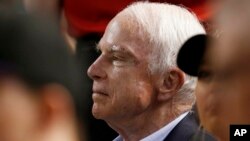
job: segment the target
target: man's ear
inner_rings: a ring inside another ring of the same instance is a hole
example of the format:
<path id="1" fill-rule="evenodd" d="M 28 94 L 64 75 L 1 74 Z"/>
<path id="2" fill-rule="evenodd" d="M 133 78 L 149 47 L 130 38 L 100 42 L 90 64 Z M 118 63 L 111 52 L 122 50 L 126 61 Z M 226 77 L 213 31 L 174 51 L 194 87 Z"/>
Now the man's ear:
<path id="1" fill-rule="evenodd" d="M 170 70 L 164 74 L 163 75 L 160 80 L 158 90 L 158 100 L 163 101 L 165 101 L 170 99 L 177 93 L 184 83 L 184 79 L 185 75 L 182 71 L 177 68 L 175 68 Z"/>
<path id="2" fill-rule="evenodd" d="M 79 137 L 78 134 L 78 130 L 76 118 L 73 103 L 72 97 L 71 97 L 69 92 L 66 88 L 61 85 L 57 84 L 48 84 L 39 89 L 39 99 L 41 103 L 40 105 L 41 109 L 39 123 L 38 129 L 39 133 L 37 138 L 38 138 L 44 141 L 56 141 L 67 140 L 78 141 Z"/>
<path id="3" fill-rule="evenodd" d="M 72 118 L 71 115 L 72 117 L 74 113 L 73 102 L 69 92 L 66 88 L 61 85 L 57 84 L 47 84 L 40 89 L 39 94 L 40 92 L 41 104 L 41 110 L 42 108 L 41 117 L 41 123 L 44 124 L 45 127 L 47 122 L 47 124 L 50 124 L 54 122 L 59 121 L 67 119 Z"/>

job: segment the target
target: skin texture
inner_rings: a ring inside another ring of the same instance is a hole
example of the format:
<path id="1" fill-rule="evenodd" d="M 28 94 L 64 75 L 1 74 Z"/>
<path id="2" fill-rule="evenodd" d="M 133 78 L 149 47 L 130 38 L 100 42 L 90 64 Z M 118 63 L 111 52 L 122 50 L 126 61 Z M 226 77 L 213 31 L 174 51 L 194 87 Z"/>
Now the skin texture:
<path id="1" fill-rule="evenodd" d="M 227 32 L 221 35 L 220 40 L 214 41 L 209 45 L 206 54 L 204 58 L 204 62 L 201 66 L 200 70 L 200 74 L 196 90 L 197 103 L 201 121 L 202 125 L 209 131 L 218 137 L 221 141 L 225 141 L 229 140 L 229 124 L 250 124 L 250 113 L 249 109 L 250 105 L 249 103 L 250 99 L 250 62 L 249 64 L 250 56 L 249 40 L 244 37 L 249 37 L 249 35 L 244 34 L 243 30 L 245 26 L 240 26 L 240 24 L 238 28 L 230 24 L 226 24 L 224 27 Z"/>
<path id="2" fill-rule="evenodd" d="M 151 97 L 153 90 L 149 75 L 147 72 L 147 63 L 145 58 L 140 56 L 147 56 L 147 52 L 142 49 L 136 41 L 130 39 L 134 38 L 132 34 L 128 36 L 130 37 L 125 36 L 127 28 L 120 25 L 118 21 L 112 21 L 109 27 L 110 31 L 106 32 L 99 44 L 98 47 L 101 50 L 102 54 L 94 63 L 89 69 L 89 74 L 91 78 L 95 80 L 93 86 L 93 98 L 94 102 L 93 109 L 93 113 L 96 118 L 103 118 L 107 119 L 112 118 L 132 117 L 140 111 L 146 108 L 150 102 Z M 121 35 L 124 30 L 125 34 Z M 133 109 L 136 111 L 129 111 Z M 139 51 L 140 48 L 143 51 Z M 121 106 L 123 110 L 120 110 Z"/>
<path id="3" fill-rule="evenodd" d="M 175 118 L 179 114 L 175 115 L 170 114 L 172 109 L 172 98 L 183 84 L 184 74 L 177 69 L 175 70 L 171 70 L 162 77 L 158 74 L 150 74 L 148 69 L 149 61 L 149 55 L 151 50 L 144 41 L 139 37 L 144 37 L 138 31 L 132 19 L 126 15 L 120 14 L 113 19 L 109 24 L 104 34 L 97 47 L 101 52 L 101 54 L 97 60 L 92 64 L 88 70 L 88 74 L 93 81 L 93 93 L 92 97 L 94 102 L 92 109 L 92 112 L 95 118 L 102 119 L 104 120 L 126 140 L 138 140 L 143 138 L 157 130 Z"/>

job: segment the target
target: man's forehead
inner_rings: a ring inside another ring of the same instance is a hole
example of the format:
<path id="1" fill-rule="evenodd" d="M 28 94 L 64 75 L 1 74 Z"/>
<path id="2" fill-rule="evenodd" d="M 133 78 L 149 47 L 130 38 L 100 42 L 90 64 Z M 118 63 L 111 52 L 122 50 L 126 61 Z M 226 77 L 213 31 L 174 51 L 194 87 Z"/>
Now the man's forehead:
<path id="1" fill-rule="evenodd" d="M 106 38 L 106 42 L 110 44 L 112 44 L 114 42 L 114 38 L 117 36 L 120 36 L 118 35 L 120 31 L 121 33 L 122 28 L 119 22 L 115 20 L 112 20 L 107 27 L 107 29 L 106 29 L 103 37 Z"/>
<path id="2" fill-rule="evenodd" d="M 105 31 L 104 36 L 108 36 L 105 38 L 110 39 L 107 41 L 111 41 L 111 39 L 118 36 L 120 38 L 125 38 L 123 39 L 141 37 L 138 34 L 139 31 L 138 24 L 134 23 L 136 22 L 131 19 L 133 18 L 128 18 L 128 16 L 124 15 L 117 15 L 116 17 L 112 19 L 110 23 L 108 25 Z M 120 33 L 122 34 L 119 34 Z"/>
<path id="3" fill-rule="evenodd" d="M 134 54 L 138 54 L 138 51 L 142 52 L 142 53 L 148 50 L 149 49 L 144 49 L 142 48 L 146 48 L 144 40 L 141 39 L 144 38 L 142 35 L 138 34 L 138 30 L 136 33 L 136 27 L 134 22 L 131 22 L 126 19 L 126 15 L 125 17 L 117 16 L 119 17 L 116 17 L 111 21 L 107 27 L 103 36 L 99 43 L 97 48 L 101 49 L 102 50 L 115 50 L 128 51 L 133 53 Z"/>

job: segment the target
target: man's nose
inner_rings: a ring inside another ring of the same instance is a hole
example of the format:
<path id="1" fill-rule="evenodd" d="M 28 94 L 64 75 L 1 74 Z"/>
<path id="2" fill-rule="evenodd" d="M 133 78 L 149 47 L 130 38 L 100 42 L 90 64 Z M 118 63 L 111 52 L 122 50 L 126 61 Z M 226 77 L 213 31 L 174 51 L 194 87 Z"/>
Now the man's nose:
<path id="1" fill-rule="evenodd" d="M 103 61 L 101 57 L 101 55 L 88 69 L 87 73 L 89 77 L 93 80 L 99 80 L 105 78 L 107 76 L 105 71 L 104 70 L 104 66 L 102 61 Z"/>

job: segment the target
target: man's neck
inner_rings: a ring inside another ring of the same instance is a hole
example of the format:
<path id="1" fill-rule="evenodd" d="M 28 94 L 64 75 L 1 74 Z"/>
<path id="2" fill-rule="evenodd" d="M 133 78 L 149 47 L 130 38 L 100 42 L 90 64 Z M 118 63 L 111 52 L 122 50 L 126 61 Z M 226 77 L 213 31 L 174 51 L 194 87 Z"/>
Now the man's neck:
<path id="1" fill-rule="evenodd" d="M 181 114 L 184 112 L 180 113 L 176 114 L 176 113 L 170 110 L 168 110 L 170 106 L 166 107 L 167 106 L 160 106 L 162 107 L 157 107 L 157 109 L 152 109 L 154 108 L 149 109 L 141 114 L 138 115 L 134 117 L 113 121 L 107 121 L 108 124 L 116 131 L 120 134 L 125 141 L 137 141 L 151 134 L 160 129 L 172 121 Z"/>

